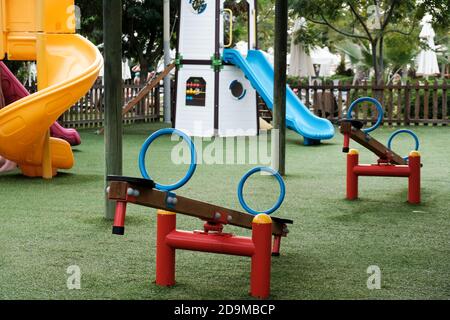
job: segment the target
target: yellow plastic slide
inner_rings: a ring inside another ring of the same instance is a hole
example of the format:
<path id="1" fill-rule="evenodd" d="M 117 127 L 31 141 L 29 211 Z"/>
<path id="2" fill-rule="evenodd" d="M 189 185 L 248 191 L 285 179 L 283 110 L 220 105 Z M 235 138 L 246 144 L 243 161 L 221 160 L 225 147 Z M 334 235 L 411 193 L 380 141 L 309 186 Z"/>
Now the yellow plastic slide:
<path id="1" fill-rule="evenodd" d="M 32 177 L 41 176 L 48 178 L 56 174 L 58 169 L 70 169 L 75 162 L 70 145 L 64 140 L 49 137 L 48 131 L 51 125 L 89 90 L 97 78 L 103 61 L 100 53 L 94 45 L 81 36 L 74 34 L 74 19 L 73 0 L 7 0 L 2 2 L 0 21 L 4 24 L 0 47 L 9 59 L 18 60 L 36 60 L 38 68 L 38 92 L 9 105 L 0 111 L 0 155 L 17 163 L 24 175 Z M 30 14 L 30 7 L 35 9 Z"/>

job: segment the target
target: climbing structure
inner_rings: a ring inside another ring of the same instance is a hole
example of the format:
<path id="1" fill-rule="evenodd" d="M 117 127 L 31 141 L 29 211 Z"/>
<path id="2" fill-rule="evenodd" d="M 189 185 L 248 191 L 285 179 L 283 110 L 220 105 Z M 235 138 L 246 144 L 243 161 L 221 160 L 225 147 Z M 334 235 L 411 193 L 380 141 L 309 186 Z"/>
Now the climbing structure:
<path id="1" fill-rule="evenodd" d="M 75 33 L 75 8 L 73 0 L 23 0 L 19 1 L 2 1 L 0 5 L 0 59 L 37 61 L 38 91 L 12 103 L 0 110 L 0 155 L 16 163 L 25 176 L 51 179 L 59 169 L 71 169 L 74 163 L 74 157 L 69 143 L 61 139 L 50 137 L 50 128 L 61 115 L 89 91 L 98 76 L 103 60 L 99 51 L 91 42 Z"/>

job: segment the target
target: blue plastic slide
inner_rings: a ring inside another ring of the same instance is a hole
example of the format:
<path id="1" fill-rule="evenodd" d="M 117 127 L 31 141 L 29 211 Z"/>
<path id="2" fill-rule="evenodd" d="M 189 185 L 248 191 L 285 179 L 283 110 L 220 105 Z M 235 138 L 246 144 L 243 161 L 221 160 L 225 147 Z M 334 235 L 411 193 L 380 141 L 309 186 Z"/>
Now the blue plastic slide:
<path id="1" fill-rule="evenodd" d="M 335 131 L 333 126 L 330 121 L 316 116 L 306 107 L 292 90 L 288 86 L 287 90 L 286 121 L 287 127 L 295 131 L 304 137 L 304 144 L 309 145 L 318 144 L 322 140 L 333 138 Z M 241 55 L 240 52 L 234 49 L 224 49 L 224 62 L 233 64 L 241 69 L 256 90 L 268 106 L 272 111 L 273 105 L 274 70 L 272 66 L 261 51 L 254 50 L 250 50 L 246 58 Z"/>

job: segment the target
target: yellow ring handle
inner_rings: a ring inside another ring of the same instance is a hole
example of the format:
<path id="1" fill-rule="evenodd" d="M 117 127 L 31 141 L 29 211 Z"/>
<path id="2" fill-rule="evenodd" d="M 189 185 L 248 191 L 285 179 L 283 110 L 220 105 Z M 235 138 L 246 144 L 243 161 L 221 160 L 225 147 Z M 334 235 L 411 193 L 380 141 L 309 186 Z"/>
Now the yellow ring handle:
<path id="1" fill-rule="evenodd" d="M 229 15 L 229 24 L 230 30 L 229 43 L 223 46 L 226 48 L 230 48 L 232 46 L 233 42 L 233 13 L 231 9 L 224 9 L 224 12 L 227 12 Z"/>

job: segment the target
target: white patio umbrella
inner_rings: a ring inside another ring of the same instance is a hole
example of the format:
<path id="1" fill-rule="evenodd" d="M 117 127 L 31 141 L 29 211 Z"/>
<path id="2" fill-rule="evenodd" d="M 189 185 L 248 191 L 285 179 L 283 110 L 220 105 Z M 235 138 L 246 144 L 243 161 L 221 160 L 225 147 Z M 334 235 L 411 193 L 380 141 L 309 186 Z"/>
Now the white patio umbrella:
<path id="1" fill-rule="evenodd" d="M 312 60 L 310 56 L 306 54 L 305 50 L 303 45 L 299 43 L 295 43 L 295 39 L 294 35 L 306 24 L 306 20 L 304 18 L 300 18 L 295 22 L 294 27 L 291 34 L 292 35 L 290 55 L 289 64 L 289 76 L 307 77 L 315 75 Z"/>
<path id="2" fill-rule="evenodd" d="M 417 65 L 417 75 L 427 76 L 431 75 L 435 75 L 440 73 L 436 52 L 434 51 L 436 48 L 434 41 L 435 33 L 430 22 L 432 18 L 431 15 L 426 15 L 423 19 L 421 23 L 422 29 L 419 36 L 423 42 L 427 44 L 428 49 L 420 51 L 416 61 Z"/>
<path id="3" fill-rule="evenodd" d="M 330 52 L 328 47 L 321 48 L 316 46 L 311 52 L 311 60 L 314 65 L 320 65 L 320 71 L 319 76 L 324 77 L 328 77 L 332 75 L 335 71 L 340 62 L 340 57 Z"/>
<path id="4" fill-rule="evenodd" d="M 122 79 L 124 80 L 128 80 L 132 78 L 130 65 L 129 63 L 129 59 L 127 58 L 123 58 L 122 63 Z"/>

